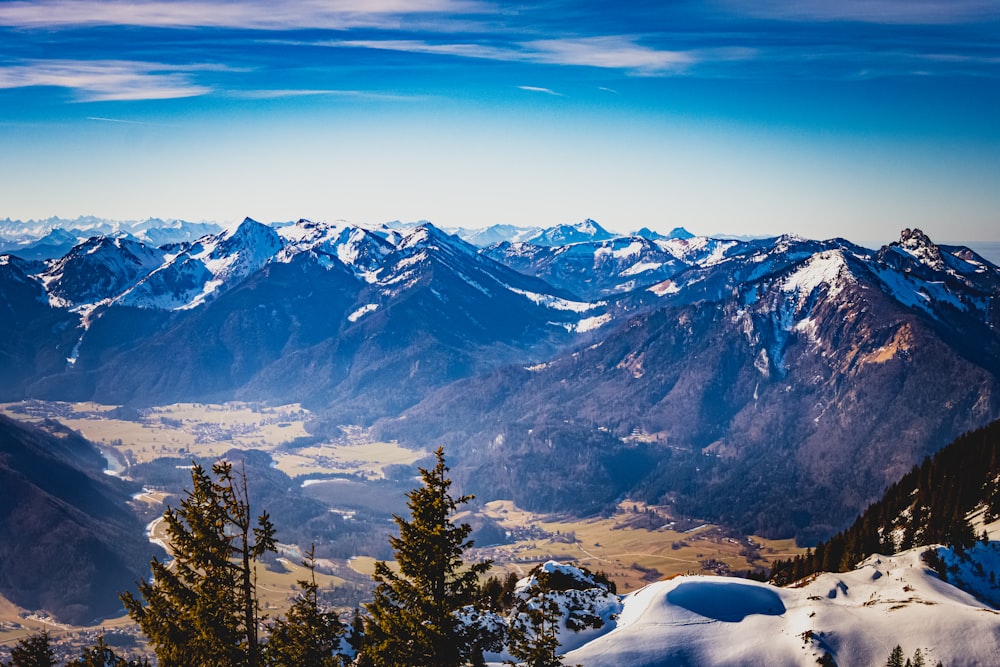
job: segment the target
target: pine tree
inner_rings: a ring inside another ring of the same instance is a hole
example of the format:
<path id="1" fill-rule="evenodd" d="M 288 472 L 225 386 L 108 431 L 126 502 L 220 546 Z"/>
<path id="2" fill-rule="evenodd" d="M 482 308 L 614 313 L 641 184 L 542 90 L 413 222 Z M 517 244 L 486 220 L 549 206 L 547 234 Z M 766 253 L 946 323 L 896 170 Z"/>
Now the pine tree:
<path id="1" fill-rule="evenodd" d="M 168 507 L 164 514 L 173 560 L 165 563 L 155 559 L 151 562 L 152 580 L 137 583 L 141 600 L 129 592 L 119 595 L 128 613 L 139 625 L 153 646 L 161 667 L 182 667 L 193 664 L 256 667 L 259 661 L 258 630 L 258 605 L 256 597 L 255 565 L 260 556 L 276 548 L 274 527 L 265 511 L 253 525 L 245 474 L 235 477 L 229 462 L 218 462 L 211 468 L 217 482 L 199 465 L 194 465 L 191 474 L 193 488 L 175 509 Z"/>
<path id="2" fill-rule="evenodd" d="M 302 591 L 292 605 L 285 618 L 276 620 L 272 626 L 270 638 L 264 650 L 265 664 L 277 667 L 340 667 L 342 659 L 337 655 L 344 630 L 336 612 L 322 609 L 319 603 L 315 571 L 314 544 L 302 564 L 310 570 L 310 580 L 299 580 L 298 584 Z"/>
<path id="3" fill-rule="evenodd" d="M 560 667 L 564 664 L 557 652 L 559 648 L 558 629 L 561 618 L 559 605 L 549 591 L 541 591 L 539 594 L 525 601 L 519 606 L 510 623 L 508 630 L 509 641 L 507 650 L 519 662 L 507 662 L 511 665 L 525 665 L 529 667 Z"/>
<path id="4" fill-rule="evenodd" d="M 5 667 L 54 667 L 56 663 L 54 653 L 50 645 L 48 632 L 43 630 L 41 633 L 29 636 L 19 641 L 15 647 L 11 649 L 11 660 L 5 663 Z"/>
<path id="5" fill-rule="evenodd" d="M 474 544 L 468 538 L 472 528 L 467 524 L 455 525 L 450 518 L 458 506 L 471 500 L 472 496 L 452 497 L 442 447 L 435 452 L 437 465 L 431 470 L 420 469 L 423 485 L 407 494 L 411 519 L 394 516 L 400 536 L 388 538 L 395 556 L 398 573 L 384 561 L 377 561 L 373 578 L 378 583 L 367 609 L 370 615 L 359 663 L 379 667 L 455 667 L 466 663 L 474 651 L 477 630 L 460 622 L 455 612 L 474 601 L 479 577 L 489 569 L 491 562 L 479 563 L 466 567 L 461 555 Z"/>
<path id="6" fill-rule="evenodd" d="M 897 644 L 891 652 L 886 664 L 889 667 L 904 667 L 904 655 L 901 646 Z"/>

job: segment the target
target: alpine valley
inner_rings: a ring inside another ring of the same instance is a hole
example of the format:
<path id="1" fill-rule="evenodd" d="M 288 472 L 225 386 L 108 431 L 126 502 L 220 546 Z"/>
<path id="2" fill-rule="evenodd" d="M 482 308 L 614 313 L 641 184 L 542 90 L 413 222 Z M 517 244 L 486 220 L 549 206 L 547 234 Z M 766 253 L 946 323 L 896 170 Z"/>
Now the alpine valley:
<path id="1" fill-rule="evenodd" d="M 37 400 L 96 403 L 136 410 L 176 403 L 241 401 L 302 405 L 314 415 L 302 444 L 327 441 L 357 427 L 415 450 L 444 445 L 455 482 L 483 502 L 506 498 L 525 510 L 592 516 L 610 513 L 623 500 L 670 506 L 672 514 L 770 538 L 796 537 L 803 546 L 833 537 L 917 464 L 963 434 L 1000 419 L 1000 268 L 968 247 L 937 244 L 918 229 L 903 229 L 898 241 L 873 250 L 842 239 L 814 240 L 791 236 L 749 240 L 692 236 L 685 230 L 614 235 L 592 220 L 546 229 L 441 230 L 429 223 L 363 227 L 307 221 L 265 224 L 249 219 L 229 228 L 160 221 L 126 225 L 84 219 L 32 224 L 0 220 L 0 231 L 19 228 L 21 237 L 5 236 L 0 264 L 0 402 Z M 996 647 L 996 623 L 973 611 L 975 600 L 920 571 L 918 555 L 905 552 L 845 575 L 824 575 L 801 590 L 774 593 L 761 583 L 669 583 L 617 603 L 618 629 L 569 656 L 587 664 L 664 664 L 662 654 L 621 663 L 623 641 L 646 624 L 685 625 L 703 601 L 730 591 L 759 625 L 788 608 L 797 615 L 783 624 L 788 646 L 750 653 L 782 665 L 838 647 L 838 640 L 802 638 L 816 613 L 847 633 L 846 613 L 831 591 L 867 591 L 879 577 L 917 587 L 929 604 L 957 605 L 993 636 L 975 655 Z M 742 664 L 689 638 L 690 656 L 670 648 L 671 664 Z M 880 662 L 891 648 L 865 642 L 855 655 Z M 647 598 L 661 593 L 679 609 L 652 607 Z M 898 592 L 881 587 L 872 595 L 887 599 Z"/>

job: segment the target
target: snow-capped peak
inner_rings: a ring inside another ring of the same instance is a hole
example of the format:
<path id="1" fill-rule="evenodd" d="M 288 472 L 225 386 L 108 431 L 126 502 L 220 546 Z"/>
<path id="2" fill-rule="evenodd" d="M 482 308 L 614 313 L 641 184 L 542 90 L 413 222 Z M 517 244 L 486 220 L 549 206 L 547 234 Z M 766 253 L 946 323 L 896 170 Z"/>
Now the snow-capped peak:
<path id="1" fill-rule="evenodd" d="M 210 248 L 208 258 L 217 259 L 238 255 L 250 264 L 265 263 L 272 258 L 282 248 L 282 242 L 280 237 L 273 227 L 258 222 L 248 217 L 236 227 L 225 231 L 210 238 L 202 247 Z"/>
<path id="2" fill-rule="evenodd" d="M 829 296 L 834 296 L 842 290 L 847 281 L 853 281 L 842 250 L 829 250 L 812 255 L 784 280 L 782 284 L 782 291 L 790 293 L 796 293 L 805 298 L 821 285 L 827 285 Z"/>
<path id="3" fill-rule="evenodd" d="M 406 250 L 429 247 L 441 249 L 447 248 L 468 255 L 475 255 L 479 253 L 476 247 L 458 237 L 449 234 L 430 223 L 426 223 L 417 227 L 401 239 L 398 245 L 399 250 Z"/>
<path id="4" fill-rule="evenodd" d="M 595 221 L 588 218 L 581 222 L 571 225 L 560 225 L 544 230 L 540 233 L 528 239 L 527 242 L 537 245 L 552 246 L 591 241 L 602 241 L 614 238 L 614 235 L 607 231 Z"/>
<path id="5" fill-rule="evenodd" d="M 247 218 L 240 225 L 217 234 L 203 237 L 186 249 L 173 256 L 117 299 L 116 303 L 146 308 L 181 310 L 197 307 L 221 288 L 231 287 L 275 259 L 283 246 L 282 239 L 272 227 Z"/>

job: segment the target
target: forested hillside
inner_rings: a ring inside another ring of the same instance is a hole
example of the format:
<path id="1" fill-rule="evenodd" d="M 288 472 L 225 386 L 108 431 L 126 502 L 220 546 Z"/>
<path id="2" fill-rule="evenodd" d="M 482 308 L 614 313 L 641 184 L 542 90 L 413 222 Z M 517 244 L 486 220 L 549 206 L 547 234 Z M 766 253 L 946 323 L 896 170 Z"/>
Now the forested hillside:
<path id="1" fill-rule="evenodd" d="M 841 572 L 849 570 L 866 557 L 875 553 L 889 554 L 919 546 L 937 544 L 950 545 L 960 550 L 971 546 L 978 537 L 967 519 L 971 512 L 984 508 L 987 522 L 1000 517 L 1000 420 L 987 426 L 964 435 L 917 466 L 887 490 L 881 500 L 873 504 L 846 530 L 819 544 L 804 556 L 773 563 L 771 579 L 778 583 L 788 583 L 817 572 Z"/>

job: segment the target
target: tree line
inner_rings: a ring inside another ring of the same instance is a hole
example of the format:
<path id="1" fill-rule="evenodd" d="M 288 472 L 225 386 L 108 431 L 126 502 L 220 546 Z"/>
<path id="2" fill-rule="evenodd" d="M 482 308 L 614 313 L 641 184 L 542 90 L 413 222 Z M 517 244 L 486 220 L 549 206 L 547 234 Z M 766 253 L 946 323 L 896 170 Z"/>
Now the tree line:
<path id="1" fill-rule="evenodd" d="M 216 462 L 210 473 L 196 463 L 191 470 L 192 488 L 175 508 L 168 507 L 163 514 L 172 558 L 151 561 L 152 578 L 137 583 L 138 591 L 119 594 L 125 608 L 146 637 L 160 667 L 212 666 L 217 667 L 388 667 L 454 667 L 485 664 L 484 652 L 507 650 L 513 664 L 546 667 L 561 666 L 558 637 L 562 611 L 547 593 L 567 584 L 543 578 L 542 594 L 524 599 L 515 595 L 516 576 L 484 578 L 492 562 L 466 563 L 463 556 L 473 545 L 469 523 L 456 524 L 451 516 L 473 496 L 453 497 L 442 447 L 437 449 L 435 467 L 420 470 L 422 485 L 407 494 L 409 518 L 393 515 L 399 535 L 389 537 L 395 563 L 377 561 L 373 577 L 376 584 L 372 601 L 355 610 L 352 621 L 344 624 L 337 613 L 321 604 L 315 576 L 314 550 L 308 550 L 303 564 L 312 576 L 298 582 L 299 592 L 285 616 L 271 619 L 261 612 L 255 570 L 262 557 L 277 550 L 276 531 L 267 511 L 253 517 L 245 474 L 236 472 L 228 461 Z M 1 667 L 49 667 L 57 664 L 46 632 L 21 640 Z M 149 662 L 121 657 L 101 639 L 69 664 L 108 667 L 141 667 Z M 594 580 L 611 583 L 600 574 Z"/>
<path id="2" fill-rule="evenodd" d="M 852 569 L 858 562 L 875 553 L 889 554 L 919 546 L 944 544 L 961 551 L 973 545 L 977 537 L 968 520 L 969 513 L 984 507 L 986 522 L 1000 518 L 1000 420 L 962 436 L 915 467 L 899 481 L 888 488 L 882 498 L 868 507 L 850 527 L 795 558 L 773 561 L 770 578 L 773 583 L 784 585 L 818 572 L 842 572 Z"/>

